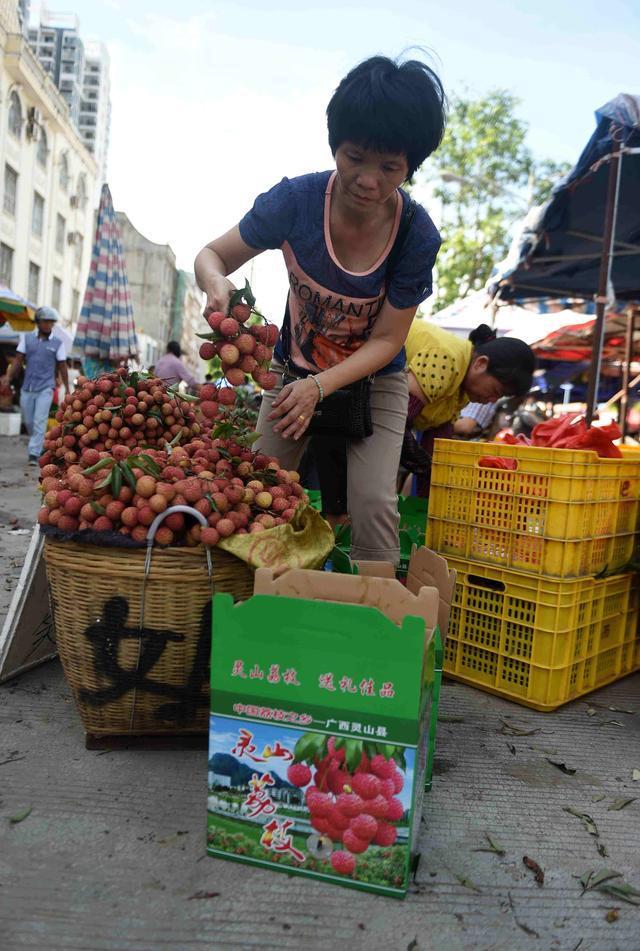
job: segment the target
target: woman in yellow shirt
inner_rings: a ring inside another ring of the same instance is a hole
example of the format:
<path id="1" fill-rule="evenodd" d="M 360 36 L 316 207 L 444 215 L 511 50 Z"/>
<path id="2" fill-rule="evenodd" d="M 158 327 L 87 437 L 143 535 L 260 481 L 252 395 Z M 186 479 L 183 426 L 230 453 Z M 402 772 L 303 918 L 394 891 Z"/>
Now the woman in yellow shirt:
<path id="1" fill-rule="evenodd" d="M 470 333 L 467 341 L 425 320 L 413 320 L 405 345 L 409 383 L 409 408 L 401 465 L 420 476 L 428 476 L 434 438 L 452 435 L 452 424 L 466 403 L 492 403 L 506 395 L 525 395 L 530 390 L 536 356 L 527 344 L 515 338 L 497 338 L 494 330 L 483 324 Z M 419 447 L 412 434 L 413 428 L 423 431 Z"/>

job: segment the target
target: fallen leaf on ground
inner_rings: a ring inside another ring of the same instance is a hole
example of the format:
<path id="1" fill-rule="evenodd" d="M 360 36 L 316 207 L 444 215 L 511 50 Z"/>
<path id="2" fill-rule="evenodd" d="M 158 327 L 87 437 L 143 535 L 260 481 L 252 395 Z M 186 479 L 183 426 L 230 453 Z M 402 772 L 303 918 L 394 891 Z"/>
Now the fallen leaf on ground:
<path id="1" fill-rule="evenodd" d="M 593 797 L 592 796 L 591 802 L 594 803 L 600 802 L 606 798 L 605 794 L 598 794 Z"/>
<path id="2" fill-rule="evenodd" d="M 593 819 L 587 814 L 581 812 L 570 806 L 563 806 L 563 810 L 579 819 L 582 823 L 585 829 L 592 835 L 598 837 L 599 835 L 598 829 Z"/>
<path id="3" fill-rule="evenodd" d="M 527 736 L 545 732 L 550 733 L 554 731 L 544 731 L 540 728 L 526 729 L 515 725 L 500 717 L 500 721 L 503 725 L 499 732 L 506 735 Z"/>
<path id="4" fill-rule="evenodd" d="M 217 897 L 220 895 L 220 892 L 214 891 L 199 891 L 190 896 L 188 900 L 207 899 Z"/>
<path id="5" fill-rule="evenodd" d="M 632 776 L 632 780 L 635 781 L 640 781 L 640 769 L 633 769 Z"/>
<path id="6" fill-rule="evenodd" d="M 624 808 L 632 802 L 636 801 L 637 797 L 631 797 L 629 798 L 618 798 L 608 807 L 608 811 L 618 811 Z"/>
<path id="7" fill-rule="evenodd" d="M 608 857 L 608 853 L 606 848 L 603 843 L 599 843 L 597 847 L 597 850 L 601 857 L 606 858 Z"/>
<path id="8" fill-rule="evenodd" d="M 516 755 L 516 748 L 513 744 L 509 743 L 505 743 L 508 749 L 512 755 Z"/>
<path id="9" fill-rule="evenodd" d="M 598 707 L 604 709 L 608 709 L 609 711 L 623 713 L 630 715 L 634 715 L 637 711 L 633 709 L 624 708 L 620 708 L 616 706 L 599 703 L 595 701 L 591 701 L 591 706 Z"/>
<path id="10" fill-rule="evenodd" d="M 553 760 L 548 757 L 545 757 L 546 761 L 551 765 L 555 767 L 567 775 L 574 775 L 577 769 L 569 767 L 564 763 L 560 761 Z"/>
<path id="11" fill-rule="evenodd" d="M 17 824 L 25 820 L 31 813 L 33 807 L 29 806 L 13 816 L 9 818 L 10 823 Z"/>
<path id="12" fill-rule="evenodd" d="M 407 946 L 407 951 L 417 951 L 415 950 L 419 948 L 418 943 L 416 938 L 414 938 Z"/>
<path id="13" fill-rule="evenodd" d="M 623 874 L 611 869 L 605 868 L 598 871 L 592 870 L 583 874 L 579 879 L 583 889 L 583 894 L 605 882 L 615 878 L 621 878 Z"/>
<path id="14" fill-rule="evenodd" d="M 640 891 L 624 882 L 620 883 L 614 882 L 605 882 L 601 886 L 597 886 L 599 890 L 605 892 L 615 898 L 636 905 L 640 905 Z"/>
<path id="15" fill-rule="evenodd" d="M 463 887 L 467 888 L 477 893 L 481 893 L 481 889 L 473 882 L 468 878 L 464 876 L 454 873 L 455 877 Z"/>
<path id="16" fill-rule="evenodd" d="M 619 916 L 619 908 L 612 908 L 606 914 L 605 918 L 608 923 L 612 923 L 618 920 Z"/>
<path id="17" fill-rule="evenodd" d="M 508 894 L 509 904 L 512 911 L 514 920 L 517 926 L 527 934 L 535 938 L 539 938 L 539 933 L 524 923 L 520 921 L 517 915 L 510 891 Z"/>
<path id="18" fill-rule="evenodd" d="M 534 872 L 534 877 L 537 884 L 541 886 L 544 884 L 544 871 L 535 860 L 527 856 L 523 856 L 523 864 L 529 869 Z"/>
<path id="19" fill-rule="evenodd" d="M 597 714 L 597 710 L 593 707 L 587 707 L 587 708 L 586 712 L 588 716 L 593 716 Z"/>
<path id="20" fill-rule="evenodd" d="M 505 849 L 500 846 L 490 835 L 489 833 L 485 832 L 485 837 L 488 843 L 488 846 L 479 847 L 472 850 L 474 852 L 490 852 L 503 857 L 506 853 Z"/>

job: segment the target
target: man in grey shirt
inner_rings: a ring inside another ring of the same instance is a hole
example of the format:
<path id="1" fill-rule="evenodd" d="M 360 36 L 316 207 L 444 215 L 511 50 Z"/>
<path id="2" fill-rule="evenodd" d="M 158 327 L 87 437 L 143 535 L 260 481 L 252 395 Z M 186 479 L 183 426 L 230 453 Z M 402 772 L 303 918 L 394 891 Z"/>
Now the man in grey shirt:
<path id="1" fill-rule="evenodd" d="M 21 392 L 20 403 L 23 421 L 30 437 L 28 446 L 29 464 L 36 465 L 41 454 L 57 375 L 59 374 L 66 389 L 69 385 L 64 342 L 52 335 L 53 327 L 60 317 L 55 309 L 41 306 L 35 313 L 37 329 L 22 336 L 17 348 L 17 354 L 5 379 L 10 383 L 18 376 L 21 368 L 25 365 L 25 374 Z"/>

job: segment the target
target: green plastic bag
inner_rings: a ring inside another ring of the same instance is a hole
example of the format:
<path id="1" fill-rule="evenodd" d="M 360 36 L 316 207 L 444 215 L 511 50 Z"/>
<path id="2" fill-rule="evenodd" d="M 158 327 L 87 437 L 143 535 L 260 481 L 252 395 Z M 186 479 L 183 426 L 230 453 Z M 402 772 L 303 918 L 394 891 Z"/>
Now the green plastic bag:
<path id="1" fill-rule="evenodd" d="M 270 568 L 274 570 L 289 568 L 321 569 L 334 545 L 333 531 L 330 526 L 315 509 L 308 505 L 299 508 L 290 522 L 255 534 L 235 535 L 221 540 L 217 546 L 245 562 L 252 568 Z"/>

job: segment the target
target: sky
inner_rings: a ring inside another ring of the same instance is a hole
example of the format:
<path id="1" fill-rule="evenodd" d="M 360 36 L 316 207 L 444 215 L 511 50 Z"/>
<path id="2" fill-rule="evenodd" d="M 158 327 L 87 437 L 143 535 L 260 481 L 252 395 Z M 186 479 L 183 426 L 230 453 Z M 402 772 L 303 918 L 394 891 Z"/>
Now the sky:
<path id="1" fill-rule="evenodd" d="M 414 45 L 428 50 L 448 92 L 481 95 L 493 88 L 507 88 L 522 100 L 518 114 L 529 126 L 528 144 L 537 157 L 574 162 L 594 129 L 594 110 L 620 92 L 639 94 L 640 4 L 635 0 L 569 0 L 563 3 L 556 0 L 439 0 L 407 0 L 391 5 L 388 0 L 309 0 L 304 4 L 297 0 L 152 0 L 50 0 L 49 9 L 77 13 L 83 37 L 97 37 L 107 45 L 111 57 L 112 117 L 108 180 L 116 208 L 125 212 L 136 228 L 153 241 L 171 244 L 179 266 L 190 270 L 201 246 L 237 223 L 258 194 L 283 178 L 333 167 L 326 139 L 325 106 L 345 72 L 367 56 L 380 53 L 394 57 Z M 280 324 L 286 290 L 286 275 L 280 252 L 267 252 L 246 268 L 261 310 Z M 429 187 L 421 185 L 414 194 L 429 208 Z M 38 2 L 32 0 L 32 16 L 37 16 Z"/>

